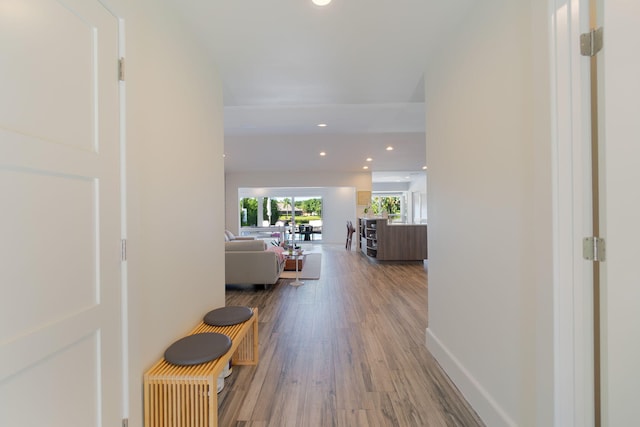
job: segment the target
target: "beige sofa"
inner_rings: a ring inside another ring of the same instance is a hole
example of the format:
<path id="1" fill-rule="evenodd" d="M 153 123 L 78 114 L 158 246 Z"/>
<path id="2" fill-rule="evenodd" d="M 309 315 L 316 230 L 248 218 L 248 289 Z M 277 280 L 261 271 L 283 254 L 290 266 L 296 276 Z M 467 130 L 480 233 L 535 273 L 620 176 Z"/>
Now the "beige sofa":
<path id="1" fill-rule="evenodd" d="M 279 278 L 284 268 L 284 262 L 274 250 L 267 250 L 267 245 L 264 241 L 256 239 L 257 240 L 238 240 L 225 242 L 225 284 L 259 284 L 263 285 L 265 289 L 270 285 L 275 284 Z"/>

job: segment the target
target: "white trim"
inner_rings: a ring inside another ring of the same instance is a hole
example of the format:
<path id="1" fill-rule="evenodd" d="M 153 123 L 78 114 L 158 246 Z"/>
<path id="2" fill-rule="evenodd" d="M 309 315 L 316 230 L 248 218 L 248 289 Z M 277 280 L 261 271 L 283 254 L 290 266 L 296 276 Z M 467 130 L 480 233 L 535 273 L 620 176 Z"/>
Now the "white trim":
<path id="1" fill-rule="evenodd" d="M 581 259 L 581 238 L 590 234 L 591 218 L 589 127 L 589 101 L 588 60 L 579 55 L 579 34 L 587 29 L 589 4 L 584 0 L 551 0 L 551 53 L 553 145 L 553 202 L 554 206 L 553 225 L 554 247 L 554 391 L 555 396 L 554 425 L 558 427 L 593 427 L 593 396 L 592 303 L 591 290 L 592 276 L 590 264 Z"/>
<path id="2" fill-rule="evenodd" d="M 457 386 L 461 390 L 466 390 L 464 397 L 470 404 L 478 414 L 487 426 L 498 427 L 516 427 L 517 425 L 500 406 L 491 395 L 470 373 L 458 359 L 453 354 L 436 336 L 428 327 L 426 330 L 426 346 L 430 352 Z"/>
<path id="3" fill-rule="evenodd" d="M 121 264 L 121 311 L 122 381 L 122 415 L 123 419 L 128 419 L 130 415 L 129 341 L 129 308 L 128 263 L 125 258 Z M 127 140 L 126 123 L 126 81 L 119 81 L 120 139 L 120 184 L 121 224 L 121 239 L 126 240 L 128 235 L 127 214 L 127 159 L 126 144 Z M 125 58 L 126 52 L 125 47 L 126 43 L 125 20 L 118 17 L 119 41 L 119 58 Z"/>

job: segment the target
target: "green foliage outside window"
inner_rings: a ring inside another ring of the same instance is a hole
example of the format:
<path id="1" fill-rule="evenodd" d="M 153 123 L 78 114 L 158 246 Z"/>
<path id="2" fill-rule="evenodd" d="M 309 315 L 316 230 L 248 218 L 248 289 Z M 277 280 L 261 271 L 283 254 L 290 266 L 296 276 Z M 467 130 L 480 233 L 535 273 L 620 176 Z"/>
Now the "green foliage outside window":
<path id="1" fill-rule="evenodd" d="M 280 215 L 278 211 L 278 202 L 274 199 L 270 199 L 265 197 L 263 200 L 263 217 L 265 220 L 269 220 L 268 211 L 268 204 L 270 204 L 271 215 L 270 220 L 270 225 L 274 225 L 279 219 Z"/>
<path id="2" fill-rule="evenodd" d="M 322 216 L 322 199 L 315 198 L 313 199 L 308 199 L 301 202 L 301 207 L 304 213 L 310 215 L 318 216 Z"/>
<path id="3" fill-rule="evenodd" d="M 241 218 L 240 219 L 241 226 L 256 226 L 257 222 L 257 216 L 258 204 L 257 199 L 253 198 L 243 198 L 240 202 L 241 209 L 240 214 Z"/>
<path id="4" fill-rule="evenodd" d="M 400 197 L 394 196 L 377 196 L 372 198 L 372 211 L 374 215 L 380 215 L 384 212 L 388 213 L 390 217 L 391 216 L 395 216 L 401 214 L 401 202 Z"/>
<path id="5" fill-rule="evenodd" d="M 322 209 L 322 198 L 299 201 L 295 202 L 296 211 L 302 211 L 302 216 L 298 216 L 297 223 L 308 223 L 308 221 L 316 219 L 321 219 Z M 258 226 L 257 222 L 258 198 L 242 198 L 240 201 L 240 225 L 252 227 Z M 265 197 L 262 199 L 263 215 L 264 220 L 269 220 L 268 207 L 270 203 L 271 214 L 270 221 L 270 225 L 274 225 L 278 221 L 289 221 L 291 216 L 288 214 L 282 214 L 278 209 L 278 199 Z M 285 197 L 282 201 L 283 207 L 287 212 L 291 210 L 291 199 Z"/>
<path id="6" fill-rule="evenodd" d="M 297 215 L 295 218 L 296 224 L 300 225 L 301 224 L 307 224 L 311 221 L 318 220 L 322 220 L 322 217 L 318 216 L 308 215 L 303 216 Z M 281 221 L 286 223 L 291 221 L 291 216 L 289 215 L 284 215 L 280 217 Z"/>

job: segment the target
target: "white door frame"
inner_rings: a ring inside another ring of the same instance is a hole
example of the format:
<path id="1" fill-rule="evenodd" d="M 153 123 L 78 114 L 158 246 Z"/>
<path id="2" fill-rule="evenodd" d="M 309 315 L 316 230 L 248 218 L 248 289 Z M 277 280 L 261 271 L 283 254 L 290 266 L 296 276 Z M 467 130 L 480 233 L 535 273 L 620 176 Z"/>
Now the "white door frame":
<path id="1" fill-rule="evenodd" d="M 582 238 L 591 235 L 590 99 L 589 92 L 589 60 L 579 55 L 579 34 L 588 31 L 589 15 L 588 0 L 549 0 L 551 23 L 550 30 L 553 138 L 554 250 L 554 386 L 555 397 L 554 426 L 594 426 L 593 348 L 592 265 L 582 258 Z"/>
<path id="2" fill-rule="evenodd" d="M 128 419 L 130 412 L 130 394 L 129 389 L 130 385 L 129 372 L 129 324 L 128 317 L 129 309 L 128 298 L 129 294 L 128 281 L 128 265 L 126 255 L 126 243 L 128 234 L 127 219 L 127 191 L 126 134 L 126 87 L 125 80 L 119 80 L 119 91 L 120 161 L 120 201 L 121 237 L 123 244 L 123 254 L 121 266 L 121 346 L 122 352 L 121 356 L 122 376 L 122 413 L 123 419 Z M 119 57 L 123 59 L 126 55 L 125 30 L 125 21 L 118 17 L 118 41 Z"/>
<path id="3" fill-rule="evenodd" d="M 129 306 L 128 265 L 126 255 L 126 243 L 128 234 L 127 217 L 127 153 L 126 149 L 127 135 L 126 119 L 127 115 L 126 104 L 126 82 L 123 78 L 119 83 L 119 119 L 120 189 L 120 215 L 122 250 L 120 294 L 121 348 L 121 406 L 122 418 L 129 420 L 131 401 L 129 370 L 130 363 L 129 352 Z M 117 11 L 103 0 L 99 0 L 103 7 L 111 13 L 117 21 L 118 29 L 118 56 L 123 60 L 126 56 L 126 30 L 125 21 Z M 124 63 L 122 63 L 122 75 L 124 79 Z"/>

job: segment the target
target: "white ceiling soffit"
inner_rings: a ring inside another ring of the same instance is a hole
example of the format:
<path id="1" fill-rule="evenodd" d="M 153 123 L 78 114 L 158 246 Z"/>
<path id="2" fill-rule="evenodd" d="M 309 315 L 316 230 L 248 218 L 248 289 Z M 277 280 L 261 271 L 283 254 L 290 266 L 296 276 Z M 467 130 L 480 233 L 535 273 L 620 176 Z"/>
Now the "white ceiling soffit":
<path id="1" fill-rule="evenodd" d="M 230 1 L 194 0 L 164 0 L 169 2 L 202 39 L 211 52 L 223 79 L 225 106 L 267 106 L 389 104 L 424 102 L 422 79 L 429 52 L 437 46 L 443 34 L 447 33 L 474 0 L 431 1 L 427 0 L 337 0 L 322 8 L 313 5 L 310 0 L 252 0 Z"/>
<path id="2" fill-rule="evenodd" d="M 365 156 L 376 156 L 369 171 L 420 170 L 425 162 L 424 119 L 424 74 L 430 55 L 455 28 L 476 0 L 334 0 L 326 7 L 315 6 L 310 0 L 162 0 L 175 10 L 177 19 L 183 19 L 211 53 L 223 82 L 225 115 L 225 171 L 281 169 L 362 171 Z M 392 155 L 365 154 L 386 144 L 396 147 Z M 326 150 L 328 155 L 318 161 L 316 152 Z M 328 123 L 326 128 L 316 127 L 320 123 Z"/>
<path id="3" fill-rule="evenodd" d="M 345 133 L 349 134 L 358 133 L 383 133 L 424 132 L 425 113 L 424 108 L 424 103 L 411 103 L 397 104 L 365 104 L 278 106 L 259 106 L 225 107 L 225 135 L 281 134 L 285 133 L 298 134 L 326 134 Z M 325 123 L 327 127 L 317 127 L 321 123 Z"/>
<path id="4" fill-rule="evenodd" d="M 388 171 L 389 172 L 376 172 L 372 173 L 372 180 L 378 183 L 408 183 L 413 181 L 424 180 L 426 179 L 426 172 Z"/>
<path id="5" fill-rule="evenodd" d="M 302 138 L 298 135 L 241 135 L 225 137 L 225 168 L 226 172 L 259 171 L 341 172 L 406 171 L 422 171 L 426 158 L 426 147 L 423 133 L 407 133 L 385 134 L 376 133 L 367 135 L 357 134 L 307 135 Z M 385 150 L 388 145 L 395 147 L 392 151 Z M 319 152 L 325 152 L 326 156 L 321 156 Z M 373 160 L 367 163 L 367 157 Z M 370 168 L 365 171 L 364 166 Z"/>

